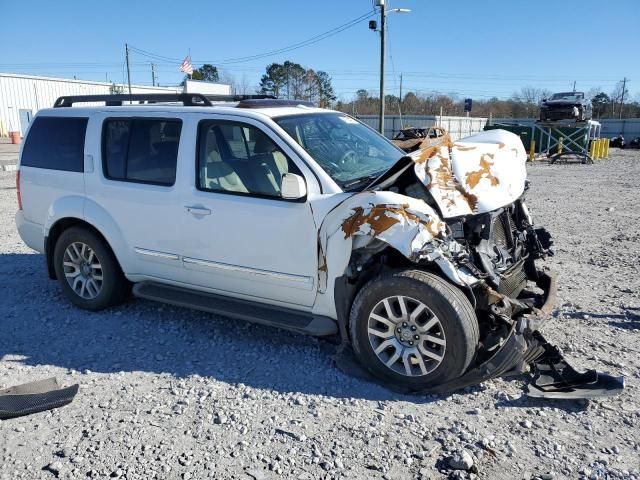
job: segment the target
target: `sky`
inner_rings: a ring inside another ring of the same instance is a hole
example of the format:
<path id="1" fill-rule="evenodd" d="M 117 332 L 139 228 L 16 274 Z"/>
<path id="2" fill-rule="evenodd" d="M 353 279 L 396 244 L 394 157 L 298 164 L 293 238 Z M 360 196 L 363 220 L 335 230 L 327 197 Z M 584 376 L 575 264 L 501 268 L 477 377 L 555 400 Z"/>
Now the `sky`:
<path id="1" fill-rule="evenodd" d="M 362 87 L 377 96 L 379 88 L 379 34 L 369 31 L 367 13 L 373 13 L 373 0 L 171 0 L 49 1 L 0 0 L 0 72 L 5 72 L 118 82 L 126 81 L 125 43 L 131 44 L 131 79 L 133 84 L 151 84 L 151 62 L 156 64 L 157 80 L 161 85 L 178 84 L 183 77 L 179 70 L 180 60 L 190 53 L 195 68 L 206 62 L 216 64 L 224 73 L 249 86 L 252 94 L 267 64 L 289 60 L 330 74 L 339 99 L 350 100 Z M 399 76 L 403 74 L 403 90 L 425 94 L 436 92 L 480 99 L 506 98 L 525 85 L 555 91 L 572 90 L 574 80 L 578 90 L 600 89 L 608 93 L 626 76 L 631 99 L 640 100 L 640 67 L 638 47 L 640 43 L 640 2 L 636 0 L 546 0 L 528 1 L 506 0 L 387 0 L 387 8 L 409 8 L 411 13 L 390 13 L 387 18 L 386 94 L 399 92 Z M 303 42 L 362 17 L 361 21 L 344 30 L 303 47 L 266 56 L 261 55 Z"/>

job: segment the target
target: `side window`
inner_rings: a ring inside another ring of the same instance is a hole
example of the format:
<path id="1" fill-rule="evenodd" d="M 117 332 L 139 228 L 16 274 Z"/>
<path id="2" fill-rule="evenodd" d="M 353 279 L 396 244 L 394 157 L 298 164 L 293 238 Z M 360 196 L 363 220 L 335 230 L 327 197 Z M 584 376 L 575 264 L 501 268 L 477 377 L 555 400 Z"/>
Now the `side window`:
<path id="1" fill-rule="evenodd" d="M 39 117 L 34 120 L 24 145 L 21 161 L 22 166 L 77 172 L 84 172 L 84 148 L 85 136 L 88 119 L 76 117 Z"/>
<path id="2" fill-rule="evenodd" d="M 105 176 L 109 179 L 170 186 L 175 183 L 178 148 L 182 124 L 181 120 L 170 119 L 108 119 L 104 122 L 103 131 L 103 167 Z"/>
<path id="3" fill-rule="evenodd" d="M 282 175 L 286 173 L 294 173 L 301 175 L 300 170 L 268 136 L 259 129 L 250 125 L 225 121 L 202 121 L 199 126 L 198 146 L 198 189 L 203 190 L 280 198 Z"/>

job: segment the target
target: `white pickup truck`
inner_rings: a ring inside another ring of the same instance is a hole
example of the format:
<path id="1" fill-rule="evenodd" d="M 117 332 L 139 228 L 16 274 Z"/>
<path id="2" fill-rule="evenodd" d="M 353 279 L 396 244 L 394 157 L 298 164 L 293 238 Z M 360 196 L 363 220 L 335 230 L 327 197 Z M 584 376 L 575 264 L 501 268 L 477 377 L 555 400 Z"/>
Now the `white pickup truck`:
<path id="1" fill-rule="evenodd" d="M 445 139 L 408 156 L 375 131 L 344 113 L 315 108 L 304 102 L 257 98 L 211 98 L 196 94 L 60 97 L 53 108 L 40 111 L 30 126 L 21 153 L 17 180 L 19 208 L 16 219 L 23 242 L 45 255 L 49 274 L 74 305 L 94 311 L 125 302 L 132 289 L 135 296 L 217 313 L 315 335 L 341 334 L 343 342 L 350 344 L 361 364 L 385 384 L 410 390 L 455 388 L 507 373 L 522 372 L 545 348 L 537 330 L 551 309 L 556 290 L 554 278 L 535 266 L 550 250 L 550 236 L 542 229 L 535 227 L 522 197 L 526 187 L 525 152 L 518 136 L 494 129 L 453 143 Z M 74 107 L 81 102 L 103 102 L 104 106 Z"/>

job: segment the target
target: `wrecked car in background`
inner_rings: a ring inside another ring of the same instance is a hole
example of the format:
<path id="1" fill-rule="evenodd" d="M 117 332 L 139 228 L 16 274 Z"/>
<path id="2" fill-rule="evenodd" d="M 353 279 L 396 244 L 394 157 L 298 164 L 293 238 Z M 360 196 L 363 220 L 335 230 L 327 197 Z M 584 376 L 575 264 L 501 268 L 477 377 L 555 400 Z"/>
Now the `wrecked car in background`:
<path id="1" fill-rule="evenodd" d="M 578 121 L 586 121 L 592 119 L 592 104 L 585 96 L 584 92 L 573 92 L 554 93 L 547 99 L 543 99 L 540 104 L 540 121 L 545 122 L 566 119 Z"/>
<path id="2" fill-rule="evenodd" d="M 53 109 L 40 110 L 30 125 L 21 154 L 17 177 L 18 231 L 27 245 L 45 254 L 50 278 L 57 278 L 66 297 L 81 309 L 98 310 L 121 303 L 132 288 L 136 296 L 320 336 L 339 333 L 344 346 L 351 345 L 360 364 L 382 384 L 405 391 L 445 392 L 501 375 L 521 373 L 533 367 L 536 372 L 530 395 L 596 395 L 620 391 L 623 381 L 591 372 L 579 375 L 538 332 L 554 306 L 556 279 L 538 263 L 553 252 L 550 234 L 535 224 L 525 203 L 526 155 L 519 137 L 503 130 L 487 131 L 452 143 L 446 136 L 408 155 L 372 129 L 346 114 L 316 108 L 305 102 L 231 96 L 228 103 L 214 105 L 202 94 L 60 97 Z M 106 102 L 104 107 L 67 108 L 79 102 Z M 146 100 L 156 103 L 126 106 L 125 102 Z"/>
<path id="3" fill-rule="evenodd" d="M 434 126 L 421 128 L 415 127 L 407 127 L 400 130 L 392 139 L 392 143 L 407 153 L 410 153 L 420 149 L 424 149 L 434 145 L 437 145 L 449 142 L 449 138 L 447 133 L 443 128 Z"/>

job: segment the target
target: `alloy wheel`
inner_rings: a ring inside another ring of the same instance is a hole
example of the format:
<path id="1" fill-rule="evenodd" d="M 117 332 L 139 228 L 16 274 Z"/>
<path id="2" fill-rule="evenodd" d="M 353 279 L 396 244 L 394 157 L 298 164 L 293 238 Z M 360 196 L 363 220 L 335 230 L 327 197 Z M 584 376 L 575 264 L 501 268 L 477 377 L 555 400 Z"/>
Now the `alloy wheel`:
<path id="1" fill-rule="evenodd" d="M 446 349 L 446 339 L 441 322 L 431 309 L 421 302 L 412 298 L 404 296 L 390 296 L 378 302 L 369 315 L 368 326 L 368 338 L 374 352 L 381 362 L 396 373 L 412 377 L 427 375 L 435 370 L 441 363 L 444 357 Z"/>
<path id="2" fill-rule="evenodd" d="M 102 289 L 103 279 L 102 265 L 94 251 L 90 246 L 82 242 L 73 242 L 65 249 L 63 260 L 63 267 L 65 276 L 68 283 L 74 292 L 83 299 L 91 300 L 96 298 Z"/>

